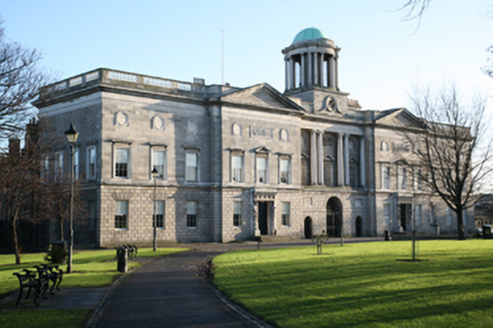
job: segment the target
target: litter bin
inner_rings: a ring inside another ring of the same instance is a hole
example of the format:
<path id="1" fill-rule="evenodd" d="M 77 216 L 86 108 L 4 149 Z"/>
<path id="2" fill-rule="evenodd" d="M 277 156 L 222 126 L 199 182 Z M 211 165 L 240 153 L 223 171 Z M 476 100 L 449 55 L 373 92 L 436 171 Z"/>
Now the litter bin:
<path id="1" fill-rule="evenodd" d="M 121 247 L 117 248 L 117 271 L 122 272 L 127 272 L 128 268 L 127 264 L 128 260 L 128 249 L 124 247 Z"/>
<path id="2" fill-rule="evenodd" d="M 386 241 L 390 241 L 390 235 L 388 230 L 385 230 L 384 233 L 384 240 Z"/>

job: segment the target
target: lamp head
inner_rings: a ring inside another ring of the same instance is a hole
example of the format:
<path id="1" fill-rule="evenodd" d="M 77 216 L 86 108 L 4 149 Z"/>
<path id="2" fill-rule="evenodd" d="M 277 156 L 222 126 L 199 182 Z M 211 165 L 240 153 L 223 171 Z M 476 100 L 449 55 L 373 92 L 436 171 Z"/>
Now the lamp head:
<path id="1" fill-rule="evenodd" d="M 74 144 L 77 141 L 79 134 L 73 127 L 72 122 L 70 125 L 70 128 L 66 131 L 63 133 L 65 134 L 67 139 L 70 144 Z"/>
<path id="2" fill-rule="evenodd" d="M 157 171 L 156 167 L 154 167 L 151 173 L 151 174 L 153 178 L 153 179 L 157 179 L 157 178 L 159 174 L 158 169 Z"/>

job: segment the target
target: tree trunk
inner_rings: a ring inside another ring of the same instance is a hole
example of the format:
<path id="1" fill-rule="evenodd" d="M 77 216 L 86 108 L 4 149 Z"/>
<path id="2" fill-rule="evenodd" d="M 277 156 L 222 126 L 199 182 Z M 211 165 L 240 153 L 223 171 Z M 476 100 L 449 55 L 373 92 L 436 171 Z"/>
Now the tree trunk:
<path id="1" fill-rule="evenodd" d="M 464 240 L 466 239 L 465 236 L 463 220 L 463 211 L 462 207 L 458 207 L 457 210 L 456 215 L 457 213 L 457 224 L 458 240 Z"/>
<path id="2" fill-rule="evenodd" d="M 59 215 L 59 227 L 60 235 L 59 240 L 61 241 L 65 240 L 64 237 L 64 223 L 63 216 Z"/>
<path id="3" fill-rule="evenodd" d="M 18 238 L 17 225 L 17 219 L 19 208 L 17 207 L 14 211 L 13 215 L 12 216 L 12 221 L 13 237 L 14 241 L 15 257 L 15 264 L 20 266 L 21 262 L 21 249 Z"/>

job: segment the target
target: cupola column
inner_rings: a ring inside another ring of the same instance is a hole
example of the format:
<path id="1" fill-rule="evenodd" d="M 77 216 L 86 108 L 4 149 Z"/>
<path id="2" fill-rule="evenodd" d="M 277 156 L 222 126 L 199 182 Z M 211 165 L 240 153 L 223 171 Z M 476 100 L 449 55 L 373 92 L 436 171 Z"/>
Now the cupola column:
<path id="1" fill-rule="evenodd" d="M 313 83 L 314 85 L 318 85 L 318 53 L 316 52 L 313 53 L 314 59 L 314 64 L 313 62 L 314 72 L 314 76 Z"/>
<path id="2" fill-rule="evenodd" d="M 306 84 L 305 71 L 305 54 L 303 53 L 301 54 L 300 71 L 300 79 L 301 85 L 303 88 Z"/>
<path id="3" fill-rule="evenodd" d="M 328 65 L 329 67 L 329 72 L 328 77 L 329 87 L 335 87 L 335 61 L 334 56 L 330 56 Z"/>
<path id="4" fill-rule="evenodd" d="M 336 90 L 339 90 L 338 83 L 338 58 L 337 55 L 334 59 L 334 74 L 333 72 L 334 78 L 334 88 L 336 88 Z"/>
<path id="5" fill-rule="evenodd" d="M 290 81 L 289 66 L 289 59 L 285 58 L 285 89 L 288 90 L 290 89 L 290 84 L 289 79 Z"/>
<path id="6" fill-rule="evenodd" d="M 313 54 L 309 52 L 307 53 L 308 59 L 308 85 L 313 85 L 313 57 L 312 59 Z"/>
<path id="7" fill-rule="evenodd" d="M 297 87 L 296 74 L 296 59 L 295 61 L 294 57 L 291 57 L 290 63 L 291 65 L 291 89 L 293 89 Z"/>

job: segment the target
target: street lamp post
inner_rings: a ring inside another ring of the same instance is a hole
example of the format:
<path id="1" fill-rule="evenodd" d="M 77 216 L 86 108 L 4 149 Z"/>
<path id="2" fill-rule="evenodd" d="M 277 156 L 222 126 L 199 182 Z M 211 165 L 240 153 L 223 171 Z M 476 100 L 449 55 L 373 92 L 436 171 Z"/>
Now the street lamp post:
<path id="1" fill-rule="evenodd" d="M 156 168 L 157 167 L 154 167 L 151 173 L 152 177 L 154 180 L 154 187 L 153 208 L 153 251 L 157 251 L 157 206 L 156 199 L 157 179 L 159 173 Z"/>
<path id="2" fill-rule="evenodd" d="M 71 163 L 70 164 L 70 216 L 69 220 L 70 228 L 69 249 L 68 258 L 67 273 L 71 273 L 72 269 L 73 248 L 74 242 L 73 219 L 74 195 L 74 180 L 75 172 L 74 174 L 75 169 L 74 160 L 74 146 L 77 140 L 79 134 L 73 127 L 72 122 L 69 129 L 65 133 L 70 146 Z"/>

